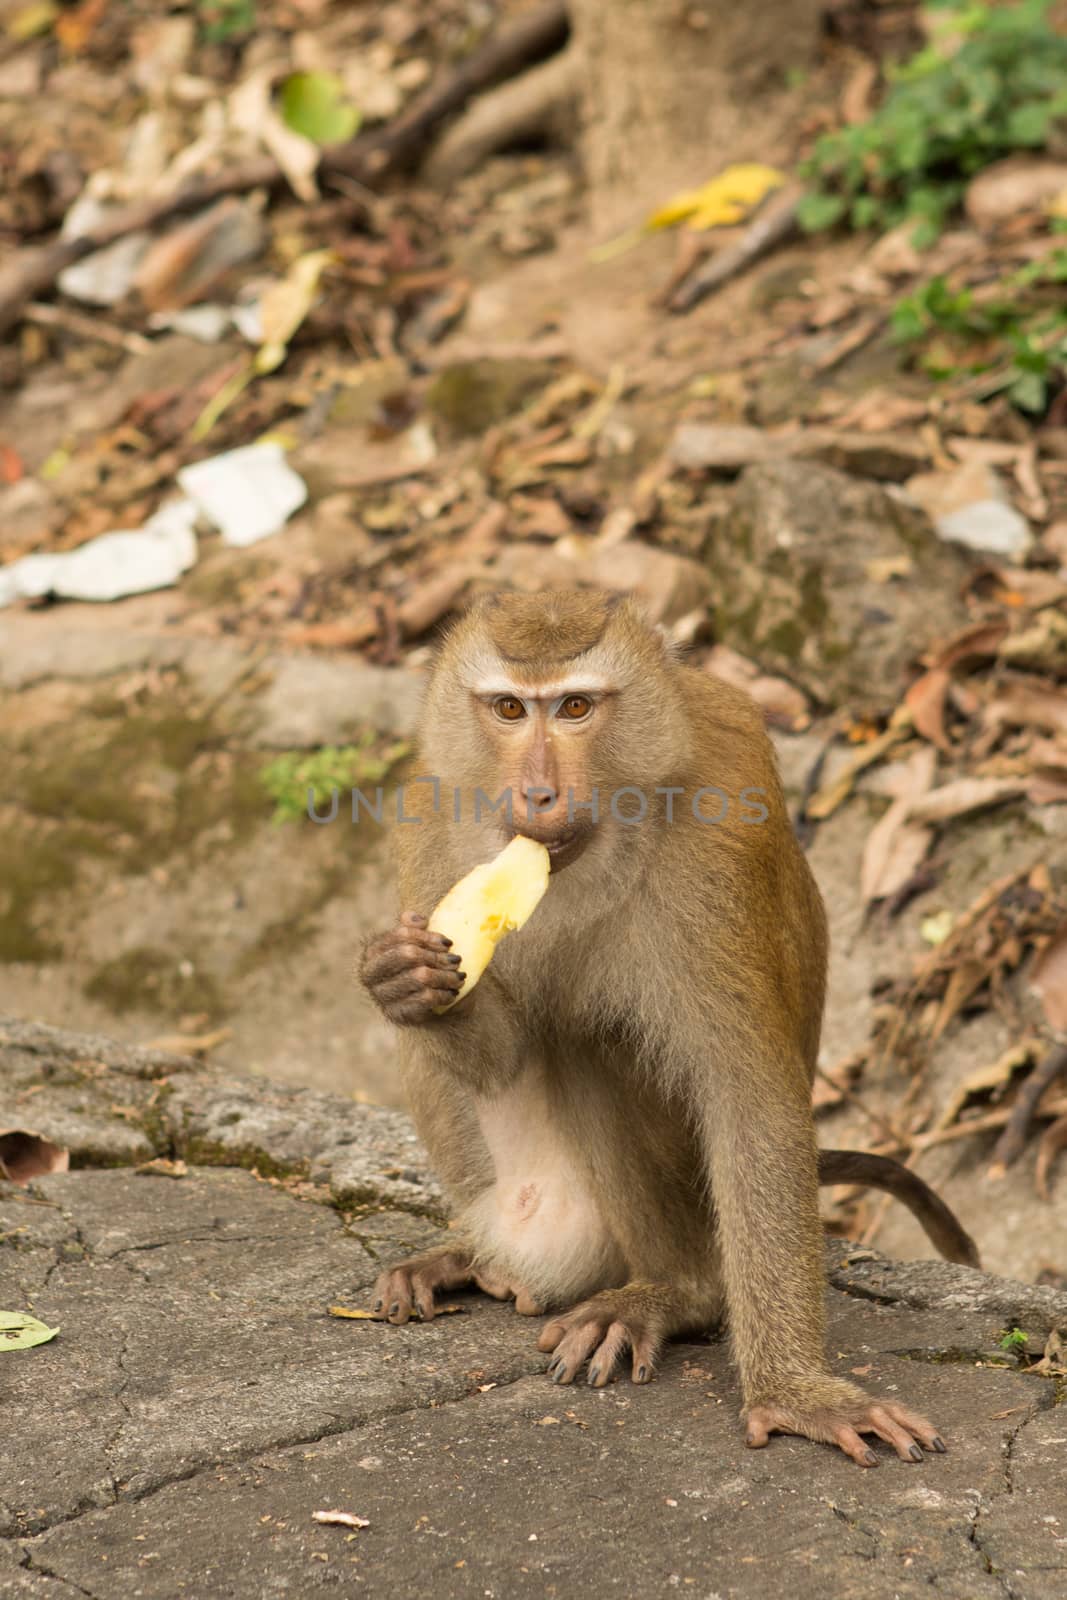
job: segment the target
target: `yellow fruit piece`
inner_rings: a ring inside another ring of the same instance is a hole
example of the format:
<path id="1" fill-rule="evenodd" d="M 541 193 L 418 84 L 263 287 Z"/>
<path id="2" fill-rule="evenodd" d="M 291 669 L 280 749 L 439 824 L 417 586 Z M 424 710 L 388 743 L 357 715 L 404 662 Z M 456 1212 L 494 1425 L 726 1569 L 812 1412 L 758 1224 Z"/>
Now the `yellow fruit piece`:
<path id="1" fill-rule="evenodd" d="M 659 230 L 687 220 L 691 229 L 701 230 L 733 224 L 743 219 L 768 193 L 785 183 L 785 173 L 757 162 L 730 166 L 698 189 L 677 194 L 647 219 L 645 226 L 647 230 Z"/>
<path id="2" fill-rule="evenodd" d="M 436 1009 L 444 1011 L 474 987 L 492 958 L 497 944 L 506 934 L 522 927 L 536 909 L 548 886 L 551 859 L 545 846 L 524 836 L 516 836 L 493 861 L 478 866 L 454 885 L 429 918 L 429 929 L 448 937 L 466 975 L 462 988 L 450 1004 Z"/>

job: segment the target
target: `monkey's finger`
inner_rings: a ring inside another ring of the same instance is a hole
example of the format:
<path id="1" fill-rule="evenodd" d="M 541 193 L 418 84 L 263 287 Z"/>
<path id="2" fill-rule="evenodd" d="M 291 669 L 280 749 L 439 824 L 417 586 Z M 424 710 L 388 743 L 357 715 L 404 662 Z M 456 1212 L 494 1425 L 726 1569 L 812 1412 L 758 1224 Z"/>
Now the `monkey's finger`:
<path id="1" fill-rule="evenodd" d="M 873 1406 L 869 1413 L 869 1426 L 882 1439 L 893 1447 L 900 1459 L 911 1462 L 922 1462 L 923 1452 L 910 1433 L 890 1416 L 886 1409 L 880 1406 Z"/>
<path id="2" fill-rule="evenodd" d="M 454 970 L 459 963 L 451 959 L 450 952 L 413 939 L 388 944 L 369 953 L 364 963 L 363 974 L 365 982 L 375 984 L 406 971 L 410 971 L 420 966 L 431 966 L 436 970 Z"/>
<path id="3" fill-rule="evenodd" d="M 374 985 L 375 997 L 381 1002 L 406 999 L 417 992 L 428 990 L 444 999 L 457 993 L 462 984 L 463 976 L 460 969 L 436 969 L 420 965 Z"/>
<path id="4" fill-rule="evenodd" d="M 880 1403 L 879 1409 L 883 1411 L 894 1421 L 910 1432 L 923 1446 L 926 1450 L 938 1453 L 945 1453 L 948 1447 L 937 1431 L 924 1417 L 897 1403 L 885 1401 Z"/>

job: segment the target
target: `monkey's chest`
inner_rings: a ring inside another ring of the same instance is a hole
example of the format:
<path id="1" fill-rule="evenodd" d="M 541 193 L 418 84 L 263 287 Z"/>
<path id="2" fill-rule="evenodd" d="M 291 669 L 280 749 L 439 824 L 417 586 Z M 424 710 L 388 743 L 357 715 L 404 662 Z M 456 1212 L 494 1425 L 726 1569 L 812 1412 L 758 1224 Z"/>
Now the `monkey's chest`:
<path id="1" fill-rule="evenodd" d="M 493 1162 L 494 1182 L 477 1200 L 465 1220 L 473 1231 L 480 1261 L 543 1304 L 570 1303 L 623 1277 L 620 1252 L 601 1209 L 590 1175 L 563 1135 L 558 1109 L 551 1108 L 542 1077 L 533 1069 L 502 1095 L 478 1103 L 478 1120 Z"/>

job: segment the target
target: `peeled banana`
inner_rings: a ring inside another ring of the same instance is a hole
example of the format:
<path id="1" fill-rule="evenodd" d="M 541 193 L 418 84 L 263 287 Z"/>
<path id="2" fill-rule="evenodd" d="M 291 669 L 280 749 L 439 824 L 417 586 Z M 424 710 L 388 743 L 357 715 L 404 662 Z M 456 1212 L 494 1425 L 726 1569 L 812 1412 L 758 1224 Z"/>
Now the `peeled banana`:
<path id="1" fill-rule="evenodd" d="M 517 836 L 490 862 L 478 866 L 456 883 L 436 907 L 429 920 L 428 928 L 451 939 L 453 951 L 461 956 L 466 981 L 453 1000 L 437 1010 L 447 1010 L 475 986 L 491 960 L 498 942 L 507 934 L 524 926 L 547 890 L 551 859 L 545 846 L 525 836 Z"/>

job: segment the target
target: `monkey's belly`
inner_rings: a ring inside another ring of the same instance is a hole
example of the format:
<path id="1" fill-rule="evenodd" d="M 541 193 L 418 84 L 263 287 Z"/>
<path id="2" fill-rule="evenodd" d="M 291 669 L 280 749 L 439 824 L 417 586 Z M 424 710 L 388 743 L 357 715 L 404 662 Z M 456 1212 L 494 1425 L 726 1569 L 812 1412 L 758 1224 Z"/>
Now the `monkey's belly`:
<path id="1" fill-rule="evenodd" d="M 567 1304 L 625 1280 L 625 1264 L 615 1239 L 598 1209 L 579 1163 L 559 1139 L 557 1114 L 554 1122 L 539 1075 L 532 1071 L 500 1097 L 478 1103 L 479 1122 L 494 1163 L 495 1181 L 464 1214 L 464 1224 L 473 1236 L 478 1261 L 545 1306 Z"/>

